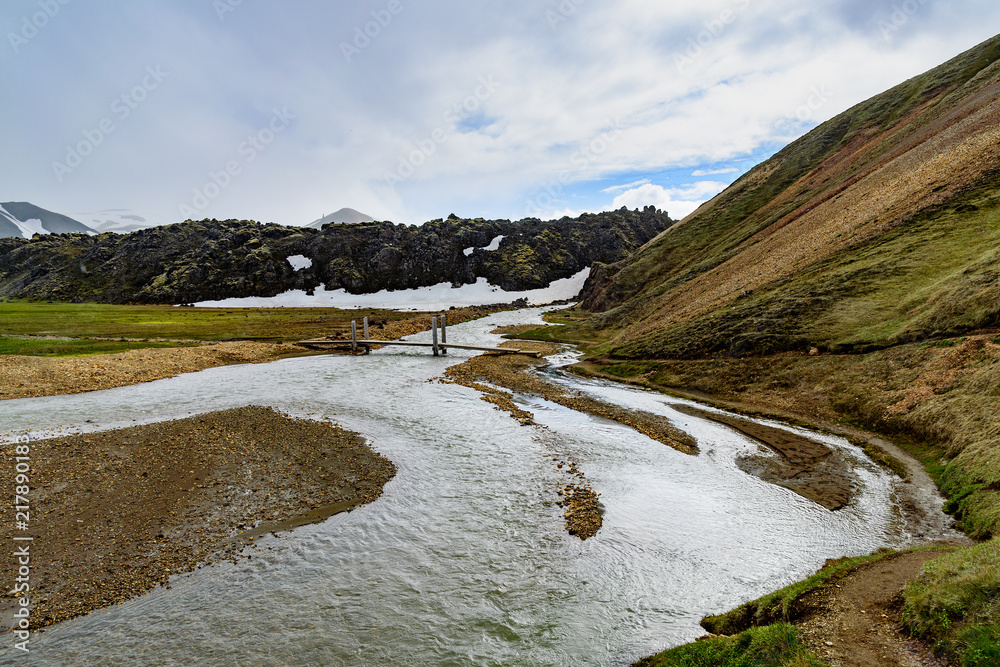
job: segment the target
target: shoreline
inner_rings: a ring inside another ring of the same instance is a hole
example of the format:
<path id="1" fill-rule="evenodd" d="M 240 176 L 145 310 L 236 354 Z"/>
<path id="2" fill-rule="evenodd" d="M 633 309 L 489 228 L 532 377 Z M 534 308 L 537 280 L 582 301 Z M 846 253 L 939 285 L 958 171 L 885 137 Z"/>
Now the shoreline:
<path id="1" fill-rule="evenodd" d="M 228 559 L 253 558 L 244 551 L 258 536 L 316 522 L 374 501 L 397 470 L 389 460 L 372 450 L 362 436 L 329 423 L 292 418 L 265 407 L 248 406 L 163 422 L 31 442 L 32 468 L 32 530 L 32 569 L 31 591 L 33 627 L 42 628 L 135 598 L 160 585 L 169 587 L 169 577 Z M 0 598 L 0 617 L 10 625 L 17 600 L 8 595 Z M 0 567 L 12 572 L 16 565 L 12 550 L 0 553 Z M 4 483 L 13 488 L 13 467 L 0 474 Z M 13 536 L 13 525 L 1 531 L 8 542 Z"/>
<path id="2" fill-rule="evenodd" d="M 913 547 L 943 543 L 967 546 L 974 544 L 973 540 L 955 526 L 954 519 L 941 510 L 945 499 L 921 462 L 910 453 L 878 434 L 826 420 L 818 415 L 810 415 L 771 406 L 721 398 L 704 392 L 676 387 L 663 387 L 639 378 L 624 378 L 602 371 L 589 362 L 585 361 L 568 368 L 569 372 L 644 388 L 671 396 L 697 401 L 716 408 L 753 417 L 760 417 L 833 434 L 846 438 L 860 447 L 862 442 L 870 445 L 877 454 L 884 454 L 891 462 L 900 464 L 905 472 L 905 478 L 897 473 L 900 507 Z M 882 465 L 877 458 L 872 459 Z"/>

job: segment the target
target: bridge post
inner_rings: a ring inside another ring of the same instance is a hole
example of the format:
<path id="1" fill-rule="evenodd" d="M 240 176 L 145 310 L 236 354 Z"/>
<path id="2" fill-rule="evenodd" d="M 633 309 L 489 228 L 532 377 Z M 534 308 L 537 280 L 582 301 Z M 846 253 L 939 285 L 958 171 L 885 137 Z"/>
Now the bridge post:
<path id="1" fill-rule="evenodd" d="M 367 316 L 363 318 L 363 340 L 370 340 L 369 335 L 368 317 Z M 365 344 L 365 355 L 370 354 L 370 346 Z"/>
<path id="2" fill-rule="evenodd" d="M 447 343 L 446 322 L 446 315 L 441 313 L 440 318 L 441 340 L 442 345 L 441 350 L 442 355 L 447 355 L 448 353 Z"/>
<path id="3" fill-rule="evenodd" d="M 355 320 L 352 320 L 351 323 L 352 347 L 352 353 L 356 353 L 357 349 L 357 324 Z"/>
<path id="4" fill-rule="evenodd" d="M 438 337 L 437 324 L 437 317 L 432 317 L 431 329 L 432 331 L 432 344 L 433 356 L 439 356 Z"/>

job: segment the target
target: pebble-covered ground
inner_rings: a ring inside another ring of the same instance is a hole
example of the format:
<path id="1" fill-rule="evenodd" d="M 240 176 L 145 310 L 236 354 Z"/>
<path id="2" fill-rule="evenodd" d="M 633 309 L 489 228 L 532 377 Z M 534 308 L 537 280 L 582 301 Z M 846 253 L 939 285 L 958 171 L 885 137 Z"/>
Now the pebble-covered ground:
<path id="1" fill-rule="evenodd" d="M 269 408 L 250 406 L 167 422 L 31 442 L 31 530 L 31 550 L 33 618 L 40 628 L 127 600 L 160 585 L 169 586 L 168 577 L 218 560 L 253 557 L 243 549 L 261 534 L 322 519 L 376 499 L 396 471 L 392 463 L 369 448 L 362 437 L 331 424 L 287 417 Z M 9 573 L 16 566 L 12 549 L 0 552 L 0 568 Z M 14 466 L 0 469 L 0 482 L 6 488 L 14 489 Z M 0 598 L 4 617 L 14 607 L 13 597 Z M 12 544 L 13 524 L 2 530 L 4 542 Z"/>
<path id="2" fill-rule="evenodd" d="M 270 362 L 303 351 L 295 345 L 240 341 L 178 348 L 148 348 L 121 353 L 59 358 L 17 355 L 0 355 L 0 400 L 78 393 L 138 384 L 223 365 Z"/>

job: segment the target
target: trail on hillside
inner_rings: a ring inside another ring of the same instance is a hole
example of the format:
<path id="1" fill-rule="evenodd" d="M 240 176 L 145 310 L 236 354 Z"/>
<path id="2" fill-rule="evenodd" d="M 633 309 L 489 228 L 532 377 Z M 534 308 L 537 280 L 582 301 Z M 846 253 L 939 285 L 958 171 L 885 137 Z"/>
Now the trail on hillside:
<path id="1" fill-rule="evenodd" d="M 797 622 L 803 644 L 834 667 L 945 667 L 947 663 L 934 657 L 924 645 L 900 631 L 900 614 L 903 586 L 918 574 L 925 562 L 942 556 L 940 549 L 897 554 L 859 569 L 835 583 L 806 594 L 797 602 L 804 608 L 804 617 Z"/>

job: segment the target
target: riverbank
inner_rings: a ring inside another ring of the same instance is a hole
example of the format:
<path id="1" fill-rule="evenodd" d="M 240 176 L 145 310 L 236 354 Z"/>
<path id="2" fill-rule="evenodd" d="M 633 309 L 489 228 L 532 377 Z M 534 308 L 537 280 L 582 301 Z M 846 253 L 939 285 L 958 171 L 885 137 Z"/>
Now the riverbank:
<path id="1" fill-rule="evenodd" d="M 396 471 L 392 463 L 369 448 L 362 437 L 331 424 L 290 418 L 271 409 L 251 406 L 130 428 L 31 442 L 31 529 L 18 535 L 38 538 L 31 545 L 32 618 L 34 627 L 44 627 L 134 598 L 159 585 L 168 586 L 170 576 L 226 559 L 253 558 L 251 551 L 240 552 L 262 534 L 314 522 L 376 500 Z M 0 613 L 8 623 L 16 601 L 10 595 L 0 599 Z M 16 568 L 12 549 L 0 553 L 0 567 L 9 572 Z M 14 488 L 13 466 L 0 470 L 0 484 Z M 3 530 L 3 539 L 12 544 L 13 523 Z"/>
<path id="2" fill-rule="evenodd" d="M 252 342 L 226 342 L 213 344 L 203 344 L 196 347 L 149 348 L 121 353 L 65 358 L 13 355 L 0 355 L 0 400 L 26 398 L 79 393 L 133 385 L 225 365 L 253 363 L 265 363 L 302 353 L 302 349 L 295 345 Z"/>
<path id="3" fill-rule="evenodd" d="M 996 462 L 1000 456 L 1000 416 L 996 409 L 996 389 L 1000 375 L 1000 340 L 991 333 L 948 340 L 904 345 L 859 355 L 795 354 L 737 359 L 661 360 L 624 361 L 596 358 L 577 368 L 582 374 L 606 377 L 702 401 L 726 409 L 815 425 L 849 438 L 872 456 L 902 473 L 906 480 L 898 485 L 900 505 L 914 544 L 952 543 L 959 546 L 945 558 L 929 558 L 914 569 L 909 558 L 886 561 L 881 572 L 892 580 L 890 605 L 873 622 L 865 610 L 842 604 L 835 587 L 825 590 L 843 628 L 856 628 L 832 647 L 810 640 L 827 620 L 794 619 L 799 639 L 834 665 L 930 665 L 945 664 L 994 665 L 1000 658 L 1000 615 L 996 611 L 996 535 L 1000 525 L 1000 479 Z M 890 647 L 873 654 L 861 638 L 873 633 L 883 636 Z M 952 519 L 941 513 L 941 505 L 957 518 L 957 526 L 975 538 L 990 541 L 972 546 L 970 539 L 953 531 Z M 867 575 L 850 573 L 840 586 L 853 586 Z M 912 653 L 931 647 L 935 654 L 922 653 L 918 661 Z"/>
<path id="4" fill-rule="evenodd" d="M 794 411 L 772 403 L 753 403 L 738 396 L 727 398 L 688 387 L 667 387 L 651 381 L 645 377 L 624 377 L 605 371 L 604 367 L 592 361 L 584 361 L 572 367 L 572 371 L 588 377 L 601 378 L 633 385 L 692 400 L 724 410 L 750 417 L 770 419 L 843 437 L 862 448 L 871 459 L 898 477 L 897 495 L 906 531 L 914 545 L 927 545 L 941 542 L 971 544 L 971 540 L 959 530 L 954 519 L 941 511 L 943 500 L 941 491 L 921 461 L 910 452 L 887 439 L 869 431 L 837 421 L 831 415 L 826 418 L 804 410 Z"/>

